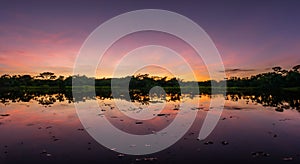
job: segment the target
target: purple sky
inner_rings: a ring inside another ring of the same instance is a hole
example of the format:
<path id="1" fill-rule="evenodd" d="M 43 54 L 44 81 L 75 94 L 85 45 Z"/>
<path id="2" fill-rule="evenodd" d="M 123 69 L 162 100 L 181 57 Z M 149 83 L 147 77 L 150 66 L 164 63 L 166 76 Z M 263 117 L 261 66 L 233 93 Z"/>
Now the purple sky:
<path id="1" fill-rule="evenodd" d="M 88 36 L 97 26 L 113 17 L 128 11 L 151 8 L 168 10 L 176 12 L 185 16 L 191 19 L 200 25 L 210 36 L 216 45 L 220 53 L 229 76 L 246 76 L 271 70 L 270 68 L 280 65 L 287 70 L 300 63 L 300 1 L 295 0 L 277 1 L 235 1 L 231 0 L 227 1 L 216 1 L 212 0 L 208 1 L 150 1 L 146 0 L 108 1 L 65 1 L 61 0 L 37 1 L 26 1 L 2 0 L 0 7 L 0 74 L 8 73 L 11 74 L 35 74 L 45 71 L 51 71 L 57 74 L 70 75 L 77 54 L 82 44 Z M 198 75 L 203 73 L 197 69 Z M 200 76 L 205 79 L 206 75 Z M 199 65 L 203 65 L 200 61 Z"/>

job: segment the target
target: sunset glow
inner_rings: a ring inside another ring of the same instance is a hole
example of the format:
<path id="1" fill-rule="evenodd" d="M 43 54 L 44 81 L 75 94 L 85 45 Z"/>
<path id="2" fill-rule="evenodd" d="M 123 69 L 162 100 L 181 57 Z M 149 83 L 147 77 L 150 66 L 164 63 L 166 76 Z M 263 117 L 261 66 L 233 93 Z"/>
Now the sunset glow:
<path id="1" fill-rule="evenodd" d="M 137 2 L 133 7 L 129 2 L 122 5 L 123 10 L 110 10 L 115 7 L 114 3 L 93 1 L 87 6 L 80 3 L 69 6 L 67 2 L 60 3 L 54 2 L 39 3 L 33 1 L 27 4 L 23 3 L 2 3 L 0 8 L 1 12 L 0 18 L 1 22 L 0 27 L 0 74 L 28 74 L 35 75 L 44 71 L 50 71 L 56 74 L 68 76 L 72 74 L 74 62 L 81 46 L 92 31 L 102 23 L 115 16 L 124 12 L 145 7 L 150 8 L 156 5 L 146 2 Z M 299 45 L 300 35 L 298 31 L 300 28 L 298 9 L 294 6 L 285 7 L 285 2 L 275 2 L 271 7 L 266 3 L 254 4 L 233 5 L 218 3 L 207 3 L 201 5 L 161 4 L 161 8 L 177 12 L 188 17 L 200 25 L 211 37 L 219 51 L 223 60 L 226 70 L 227 76 L 247 76 L 263 72 L 270 71 L 272 67 L 279 65 L 284 68 L 289 69 L 300 62 L 299 55 Z M 171 36 L 157 33 L 145 32 L 146 33 L 133 34 L 120 40 L 120 44 L 117 44 L 107 52 L 106 56 L 107 60 L 118 59 L 125 51 L 149 44 L 161 45 L 175 48 L 192 66 L 196 75 L 198 80 L 205 80 L 209 79 L 206 69 L 201 60 L 193 57 L 193 51 L 179 40 Z M 161 59 L 167 64 L 172 64 L 174 68 L 181 64 L 172 61 L 172 57 L 166 57 L 169 59 Z M 109 76 L 108 72 L 98 70 L 99 78 Z M 102 63 L 104 67 L 111 68 L 115 67 L 114 63 Z M 143 56 L 146 58 L 152 59 L 151 51 Z M 206 8 L 214 6 L 215 10 L 212 12 L 207 10 Z M 197 14 L 192 13 L 197 10 Z"/>

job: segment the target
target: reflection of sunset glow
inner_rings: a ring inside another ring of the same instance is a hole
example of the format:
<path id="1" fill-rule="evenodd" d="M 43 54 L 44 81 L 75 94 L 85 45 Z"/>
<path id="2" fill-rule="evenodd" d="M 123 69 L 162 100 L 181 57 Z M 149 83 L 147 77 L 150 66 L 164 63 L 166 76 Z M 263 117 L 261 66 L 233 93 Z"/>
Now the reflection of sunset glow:
<path id="1" fill-rule="evenodd" d="M 41 152 L 45 151 L 58 158 L 61 158 L 61 154 L 69 156 L 76 159 L 80 156 L 80 160 L 87 160 L 86 155 L 91 159 L 99 159 L 99 154 L 101 154 L 100 163 L 107 158 L 107 163 L 113 159 L 120 160 L 117 155 L 98 145 L 82 126 L 77 116 L 73 104 L 69 104 L 66 98 L 63 102 L 56 101 L 51 107 L 46 107 L 40 104 L 35 100 L 41 100 L 42 96 L 28 102 L 20 102 L 4 104 L 0 104 L 1 114 L 6 113 L 11 115 L 4 117 L 0 116 L 0 127 L 1 133 L 0 138 L 4 146 L 8 144 L 9 156 L 13 155 L 14 159 L 24 158 L 24 156 L 34 156 L 29 159 L 44 159 Z M 199 153 L 196 148 L 203 148 L 201 151 L 205 153 L 214 155 L 215 151 L 225 152 L 222 144 L 218 143 L 224 140 L 228 141 L 230 146 L 235 144 L 240 145 L 251 142 L 250 148 L 241 146 L 236 147 L 243 152 L 238 152 L 242 155 L 249 156 L 249 152 L 258 147 L 272 147 L 273 152 L 292 151 L 297 153 L 300 147 L 294 146 L 296 141 L 298 145 L 299 131 L 299 112 L 295 110 L 286 110 L 283 112 L 275 112 L 274 107 L 264 107 L 251 102 L 247 105 L 244 98 L 238 101 L 226 100 L 225 109 L 219 122 L 213 133 L 209 136 L 208 141 L 213 141 L 215 147 L 211 148 L 196 138 L 207 112 L 211 98 L 216 98 L 221 95 L 208 96 L 210 95 L 195 95 L 193 98 L 188 95 L 181 95 L 181 101 L 187 101 L 192 108 L 186 110 L 198 110 L 197 118 L 191 128 L 180 141 L 167 150 L 175 152 L 182 149 L 191 153 L 190 158 Z M 119 114 L 118 110 L 124 110 L 128 113 L 128 108 L 124 107 L 120 109 L 112 108 L 114 99 L 97 97 L 100 106 L 107 111 L 97 117 L 106 117 L 116 127 L 123 131 L 130 132 L 134 134 L 155 134 L 160 130 L 171 123 L 178 112 L 174 107 L 180 102 L 167 101 L 167 107 L 160 113 L 169 114 L 165 116 L 157 116 L 155 108 L 146 110 L 151 113 L 156 114 L 155 118 L 145 121 L 141 121 L 143 124 L 136 124 L 136 120 L 131 120 Z M 145 110 L 148 105 L 134 101 L 136 105 L 141 107 Z M 132 149 L 136 144 L 133 140 L 132 145 L 128 145 L 128 149 Z M 156 153 L 162 160 L 165 154 Z M 276 140 L 272 136 L 275 134 L 279 136 Z M 238 107 L 242 110 L 233 110 Z M 88 106 L 86 110 L 92 110 Z M 287 136 L 290 140 L 284 140 Z M 274 145 L 275 140 L 277 142 L 275 147 Z M 85 158 L 81 159 L 84 153 Z M 50 96 L 57 97 L 56 94 Z M 272 130 L 276 126 L 276 131 Z M 200 104 L 199 108 L 195 105 Z M 125 100 L 116 100 L 119 101 L 127 101 Z M 2 149 L 6 150 L 3 145 Z M 234 155 L 232 158 L 237 159 Z"/>
<path id="2" fill-rule="evenodd" d="M 40 127 L 44 128 L 51 125 L 52 126 L 59 126 L 63 125 L 73 127 L 80 126 L 80 123 L 77 117 L 76 113 L 74 113 L 74 108 L 72 104 L 59 103 L 55 104 L 51 107 L 44 107 L 40 104 L 38 104 L 38 102 L 31 101 L 27 103 L 18 103 L 6 106 L 7 107 L 0 106 L 1 108 L 5 109 L 5 112 L 10 114 L 9 118 L 4 119 L 0 121 L 7 119 L 14 120 L 18 120 L 13 122 L 8 122 L 7 125 L 12 125 L 16 128 L 20 130 L 25 126 L 33 126 L 37 129 Z M 63 110 L 65 114 L 61 116 L 60 111 L 62 111 Z M 66 118 L 69 121 L 65 122 Z"/>

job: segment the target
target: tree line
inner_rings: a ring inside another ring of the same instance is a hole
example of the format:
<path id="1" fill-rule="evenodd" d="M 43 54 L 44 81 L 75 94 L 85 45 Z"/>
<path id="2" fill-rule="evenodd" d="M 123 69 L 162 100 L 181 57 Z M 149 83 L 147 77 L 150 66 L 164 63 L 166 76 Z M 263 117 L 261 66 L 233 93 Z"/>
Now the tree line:
<path id="1" fill-rule="evenodd" d="M 91 84 L 92 80 L 96 86 L 111 87 L 111 81 L 113 80 L 120 84 L 120 85 L 125 82 L 130 81 L 130 86 L 134 88 L 151 88 L 154 86 L 160 86 L 165 87 L 170 86 L 175 87 L 179 87 L 178 81 L 181 80 L 177 78 L 159 77 L 154 77 L 147 74 L 141 74 L 134 76 L 129 76 L 122 78 L 105 78 L 97 79 L 88 77 L 84 75 L 75 75 L 66 77 L 62 76 L 58 76 L 51 72 L 43 72 L 36 76 L 26 75 L 13 75 L 5 74 L 0 77 L 0 88 L 15 87 L 27 86 L 48 87 L 58 87 L 63 88 L 67 86 L 72 86 L 72 80 L 76 78 L 76 84 L 81 86 Z"/>
<path id="2" fill-rule="evenodd" d="M 274 71 L 265 73 L 258 74 L 254 76 L 242 78 L 236 77 L 232 77 L 226 80 L 228 88 L 229 87 L 254 87 L 262 89 L 270 89 L 283 88 L 300 87 L 300 74 L 299 69 L 300 71 L 300 65 L 296 65 L 289 70 L 285 70 L 278 66 L 271 69 Z"/>
<path id="3" fill-rule="evenodd" d="M 58 76 L 51 72 L 43 72 L 36 76 L 26 75 L 13 75 L 5 74 L 0 77 L 0 88 L 5 88 L 26 86 L 47 87 L 54 87 L 63 88 L 72 86 L 72 79 L 76 79 L 78 85 L 90 84 L 90 82 L 94 82 L 95 86 L 110 87 L 112 79 L 117 84 L 122 84 L 129 81 L 129 87 L 132 89 L 143 89 L 147 90 L 155 86 L 179 88 L 179 84 L 184 84 L 186 85 L 190 82 L 185 82 L 181 79 L 176 78 L 151 76 L 148 74 L 140 74 L 133 76 L 129 76 L 121 78 L 105 78 L 97 79 L 88 77 L 84 75 L 75 75 L 66 77 L 62 76 Z M 300 87 L 300 65 L 295 65 L 291 70 L 285 70 L 280 67 L 273 67 L 271 72 L 264 73 L 258 74 L 254 76 L 242 78 L 238 77 L 231 77 L 218 82 L 213 80 L 204 81 L 198 82 L 198 86 L 211 86 L 212 82 L 218 85 L 222 84 L 226 81 L 227 87 L 254 87 L 264 89 L 285 88 L 296 87 Z"/>

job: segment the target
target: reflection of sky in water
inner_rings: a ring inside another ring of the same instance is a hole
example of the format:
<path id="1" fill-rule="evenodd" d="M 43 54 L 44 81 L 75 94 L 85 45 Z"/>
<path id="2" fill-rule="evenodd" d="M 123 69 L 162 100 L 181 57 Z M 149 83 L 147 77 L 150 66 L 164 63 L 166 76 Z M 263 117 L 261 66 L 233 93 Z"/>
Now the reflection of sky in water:
<path id="1" fill-rule="evenodd" d="M 192 110 L 198 110 L 197 118 L 192 127 L 183 138 L 174 145 L 161 152 L 146 156 L 130 156 L 118 157 L 118 153 L 110 151 L 94 141 L 86 132 L 83 128 L 78 118 L 73 104 L 69 104 L 66 102 L 57 102 L 50 107 L 46 108 L 35 101 L 14 103 L 8 105 L 0 104 L 0 114 L 11 114 L 8 116 L 0 116 L 0 159 L 1 163 L 15 162 L 25 161 L 30 162 L 77 162 L 82 160 L 86 161 L 124 163 L 136 162 L 136 159 L 141 160 L 147 157 L 152 157 L 159 162 L 165 163 L 170 162 L 182 162 L 188 160 L 201 161 L 205 160 L 216 161 L 239 161 L 262 162 L 280 162 L 284 159 L 292 159 L 293 162 L 299 162 L 300 143 L 299 138 L 300 121 L 299 112 L 295 110 L 284 110 L 284 112 L 275 112 L 274 107 L 265 107 L 259 104 L 253 103 L 246 100 L 233 101 L 227 100 L 220 120 L 216 128 L 206 140 L 202 141 L 197 140 L 198 133 L 208 109 L 209 101 L 209 96 L 196 96 L 192 99 L 186 98 L 189 103 Z M 98 117 L 107 117 L 112 124 L 122 130 L 128 132 L 135 134 L 146 134 L 153 133 L 160 130 L 172 122 L 178 112 L 175 108 L 178 102 L 166 102 L 163 110 L 158 110 L 156 104 L 160 103 L 141 104 L 136 102 L 137 109 L 131 109 L 126 105 L 127 101 L 118 99 L 125 104 L 120 113 L 114 106 L 113 101 L 108 99 L 98 101 L 104 114 Z M 149 120 L 142 120 L 128 119 L 122 112 L 138 112 L 140 109 L 142 114 L 156 116 Z M 223 145 L 222 141 L 228 142 L 228 145 Z M 198 101 L 200 106 L 194 106 Z M 210 140 L 212 144 L 205 145 Z M 165 115 L 157 116 L 158 114 L 167 114 Z M 127 146 L 129 148 L 135 144 Z"/>

